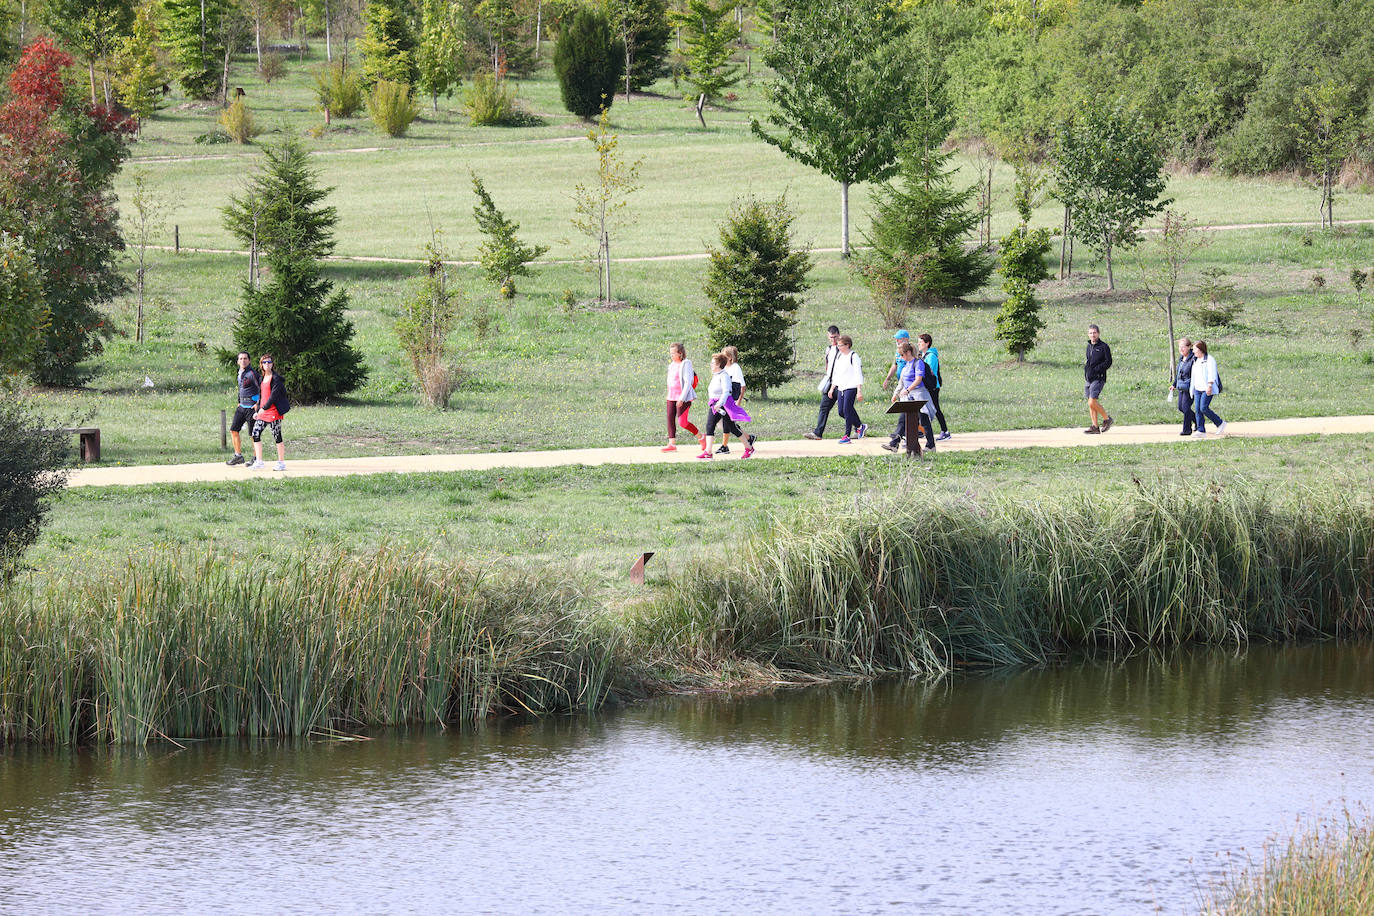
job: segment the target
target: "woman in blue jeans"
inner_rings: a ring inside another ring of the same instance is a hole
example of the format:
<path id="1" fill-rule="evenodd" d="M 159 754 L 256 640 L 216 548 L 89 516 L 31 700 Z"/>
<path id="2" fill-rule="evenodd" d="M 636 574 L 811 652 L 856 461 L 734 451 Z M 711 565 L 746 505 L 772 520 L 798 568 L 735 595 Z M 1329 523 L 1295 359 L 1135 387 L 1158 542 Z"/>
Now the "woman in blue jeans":
<path id="1" fill-rule="evenodd" d="M 1192 393 L 1195 418 L 1195 430 L 1192 435 L 1197 438 L 1205 437 L 1205 422 L 1208 418 L 1213 422 L 1219 435 L 1226 435 L 1226 422 L 1210 408 L 1211 399 L 1219 392 L 1221 386 L 1215 358 L 1209 357 L 1207 343 L 1202 339 L 1193 344 L 1194 361 L 1192 369 Z"/>

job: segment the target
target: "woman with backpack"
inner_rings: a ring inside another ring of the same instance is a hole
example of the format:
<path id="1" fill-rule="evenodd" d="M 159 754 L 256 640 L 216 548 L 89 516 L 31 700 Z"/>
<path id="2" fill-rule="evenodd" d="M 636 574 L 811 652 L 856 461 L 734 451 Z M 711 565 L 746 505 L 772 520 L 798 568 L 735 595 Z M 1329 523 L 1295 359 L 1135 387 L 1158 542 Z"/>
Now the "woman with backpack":
<path id="1" fill-rule="evenodd" d="M 699 446 L 704 447 L 704 440 L 698 428 L 689 421 L 688 416 L 695 394 L 696 377 L 692 363 L 686 358 L 684 344 L 674 342 L 670 347 L 670 357 L 666 377 L 666 415 L 668 435 L 667 444 L 661 451 L 666 452 L 676 452 L 676 434 L 678 426 L 695 436 Z"/>
<path id="2" fill-rule="evenodd" d="M 270 427 L 275 441 L 278 459 L 273 470 L 285 471 L 285 449 L 281 428 L 281 418 L 290 408 L 283 378 L 274 371 L 274 360 L 271 354 L 263 354 L 260 361 L 261 394 L 251 433 L 256 460 L 248 468 L 255 471 L 265 466 L 262 456 L 263 450 L 261 439 L 264 430 Z"/>
<path id="3" fill-rule="evenodd" d="M 1211 401 L 1222 389 L 1215 358 L 1209 356 L 1207 343 L 1203 340 L 1197 340 L 1193 346 L 1194 360 L 1191 375 L 1192 394 L 1195 417 L 1195 429 L 1191 436 L 1202 439 L 1206 436 L 1205 420 L 1210 419 L 1216 426 L 1217 435 L 1226 435 L 1226 422 L 1210 408 Z"/>

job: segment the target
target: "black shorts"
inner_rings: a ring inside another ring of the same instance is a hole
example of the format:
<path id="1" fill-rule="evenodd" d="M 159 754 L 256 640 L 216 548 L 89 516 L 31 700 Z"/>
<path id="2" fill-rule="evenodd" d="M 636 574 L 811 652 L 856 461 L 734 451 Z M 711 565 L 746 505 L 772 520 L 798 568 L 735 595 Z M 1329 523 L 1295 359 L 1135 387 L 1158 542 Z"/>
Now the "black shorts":
<path id="1" fill-rule="evenodd" d="M 246 407 L 242 406 L 238 406 L 235 411 L 230 429 L 235 432 L 241 431 L 245 425 L 251 421 L 256 408 L 252 406 Z"/>
<path id="2" fill-rule="evenodd" d="M 254 421 L 251 432 L 252 441 L 257 442 L 261 441 L 262 434 L 265 428 L 270 427 L 272 431 L 275 443 L 279 444 L 283 442 L 280 420 L 267 421 L 259 419 Z"/>

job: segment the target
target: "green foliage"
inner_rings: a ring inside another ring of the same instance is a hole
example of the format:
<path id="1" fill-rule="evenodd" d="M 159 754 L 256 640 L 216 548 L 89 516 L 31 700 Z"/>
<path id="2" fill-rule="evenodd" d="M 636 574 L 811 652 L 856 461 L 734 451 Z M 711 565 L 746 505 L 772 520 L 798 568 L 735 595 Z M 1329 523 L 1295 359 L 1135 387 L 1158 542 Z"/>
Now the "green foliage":
<path id="1" fill-rule="evenodd" d="M 419 78 L 416 56 L 417 43 L 411 24 L 408 4 L 403 0 L 369 0 L 364 9 L 364 32 L 357 44 L 363 56 L 362 85 L 369 90 L 380 80 L 412 86 L 416 84 Z"/>
<path id="2" fill-rule="evenodd" d="M 48 309 L 37 267 L 22 237 L 0 231 L 0 375 L 26 374 L 32 369 L 35 355 L 43 339 L 43 332 L 48 320 Z"/>
<path id="3" fill-rule="evenodd" d="M 1318 176 L 1321 195 L 1320 208 L 1323 226 L 1334 225 L 1334 186 L 1341 166 L 1354 149 L 1359 129 L 1359 111 L 1355 104 L 1355 93 L 1351 88 L 1329 80 L 1316 86 L 1303 87 L 1298 94 L 1295 119 L 1292 123 L 1297 148 L 1303 164 Z"/>
<path id="4" fill-rule="evenodd" d="M 1140 239 L 1139 228 L 1146 218 L 1165 209 L 1171 200 L 1161 198 L 1168 181 L 1163 172 L 1163 159 L 1143 121 L 1118 110 L 1094 105 L 1060 127 L 1056 149 L 1055 194 L 1072 212 L 1072 233 L 1107 261 L 1108 289 L 1114 289 L 1113 255 L 1116 250 L 1133 247 Z"/>
<path id="5" fill-rule="evenodd" d="M 894 173 L 900 143 L 932 86 L 939 86 L 934 56 L 915 57 L 906 38 L 906 22 L 891 10 L 875 9 L 860 0 L 793 0 L 778 28 L 778 40 L 767 47 L 763 61 L 777 74 L 766 90 L 771 107 L 766 122 L 779 132 L 769 132 L 756 120 L 750 125 L 755 134 L 790 157 L 840 183 L 842 199 L 842 255 L 849 256 L 848 191 L 850 184 L 884 180 Z"/>
<path id="6" fill-rule="evenodd" d="M 223 210 L 225 227 L 246 247 L 255 243 L 269 267 L 269 281 L 263 289 L 246 283 L 243 302 L 231 332 L 234 348 L 220 351 L 221 358 L 228 365 L 240 349 L 254 354 L 271 352 L 293 398 L 305 402 L 316 401 L 355 390 L 367 377 L 361 353 L 352 346 L 353 326 L 346 316 L 347 297 L 321 276 L 319 261 L 334 249 L 333 230 L 338 218 L 335 209 L 322 204 L 330 189 L 318 187 L 318 173 L 310 166 L 305 149 L 297 139 L 287 139 L 280 146 L 264 149 L 265 162 L 242 195 L 235 195 Z"/>
<path id="7" fill-rule="evenodd" d="M 808 250 L 796 248 L 791 232 L 795 217 L 783 200 L 767 201 L 748 199 L 735 204 L 721 229 L 719 247 L 711 249 L 704 290 L 710 306 L 704 317 L 710 347 L 715 351 L 732 344 L 740 350 L 740 362 L 748 367 L 750 380 L 766 396 L 768 390 L 786 383 L 792 376 L 792 351 L 790 335 L 802 297 L 810 285 L 807 275 L 813 264 Z"/>
<path id="8" fill-rule="evenodd" d="M 115 89 L 118 100 L 135 118 L 140 126 L 153 115 L 162 102 L 161 87 L 167 79 L 158 57 L 159 36 L 156 23 L 157 7 L 153 0 L 149 0 L 138 7 L 130 34 L 121 41 L 115 60 Z"/>
<path id="9" fill-rule="evenodd" d="M 354 70 L 349 68 L 340 60 L 328 65 L 317 73 L 315 91 L 320 108 L 332 117 L 351 117 L 364 107 L 365 98 L 361 80 Z"/>
<path id="10" fill-rule="evenodd" d="M 250 109 L 242 98 L 237 98 L 230 106 L 222 111 L 218 121 L 228 136 L 237 143 L 247 144 L 262 132 L 257 125 Z"/>
<path id="11" fill-rule="evenodd" d="M 736 0 L 720 0 L 718 5 L 710 0 L 687 0 L 685 11 L 678 14 L 678 21 L 682 29 L 682 40 L 686 47 L 687 81 L 698 95 L 705 95 L 708 100 L 716 100 L 723 91 L 739 82 L 743 77 L 741 66 L 729 63 L 741 35 L 739 27 L 735 21 Z"/>
<path id="12" fill-rule="evenodd" d="M 524 77 L 533 72 L 535 64 L 532 37 L 539 0 L 478 0 L 472 6 L 472 26 L 473 38 L 486 47 L 486 66 L 503 75 L 508 72 Z M 549 23 L 550 12 L 558 16 L 558 9 L 551 9 L 552 3 L 543 6 L 545 24 Z"/>
<path id="13" fill-rule="evenodd" d="M 1189 311 L 1190 316 L 1205 328 L 1211 329 L 1231 327 L 1239 317 L 1243 309 L 1235 284 L 1229 280 L 1224 270 L 1215 267 L 1202 270 L 1202 280 L 1199 285 L 1197 302 Z M 1325 279 L 1321 277 L 1321 283 L 1313 286 L 1325 287 Z"/>
<path id="14" fill-rule="evenodd" d="M 239 8 L 230 0 L 162 0 L 161 38 L 173 64 L 178 81 L 187 95 L 197 99 L 212 99 L 221 89 L 222 69 L 232 40 L 236 40 L 243 21 Z"/>
<path id="15" fill-rule="evenodd" d="M 1026 352 L 1035 347 L 1039 332 L 1045 325 L 1040 316 L 1041 305 L 1035 294 L 1036 285 L 1050 276 L 1043 259 L 1052 244 L 1049 230 L 1042 228 L 1033 230 L 1023 223 L 1000 241 L 1000 271 L 1004 278 L 1004 289 L 1009 295 L 994 320 L 994 337 L 1005 344 L 1009 353 L 1024 361 Z"/>
<path id="16" fill-rule="evenodd" d="M 509 82 L 493 73 L 479 73 L 473 77 L 471 85 L 464 95 L 464 107 L 473 126 L 503 126 L 520 124 L 524 120 L 517 106 L 515 91 Z"/>
<path id="17" fill-rule="evenodd" d="M 617 83 L 623 73 L 624 49 L 620 42 L 613 37 L 608 20 L 597 10 L 586 8 L 579 11 L 561 35 L 554 55 L 554 66 L 558 77 L 563 104 L 568 111 L 584 119 L 594 118 L 603 109 L 612 105 Z"/>
<path id="18" fill-rule="evenodd" d="M 610 270 L 611 266 L 610 241 L 612 230 L 622 223 L 628 195 L 639 189 L 638 174 L 641 159 L 627 162 L 620 150 L 618 135 L 609 131 L 609 111 L 603 108 L 595 126 L 587 135 L 596 152 L 598 161 L 597 180 L 595 185 L 580 183 L 575 186 L 573 194 L 574 206 L 573 227 L 597 242 L 597 258 L 599 265 L 599 291 L 602 302 L 608 305 L 611 300 Z"/>
<path id="19" fill-rule="evenodd" d="M 630 91 L 642 91 L 668 72 L 667 61 L 669 46 L 673 34 L 666 0 L 607 0 L 606 5 L 612 27 L 623 45 L 626 64 L 624 76 Z"/>
<path id="20" fill-rule="evenodd" d="M 462 298 L 449 288 L 448 270 L 439 244 L 435 242 L 426 247 L 426 272 L 412 296 L 406 303 L 406 311 L 395 322 L 395 331 L 403 351 L 409 358 L 414 375 L 426 402 L 431 406 L 445 410 L 457 385 L 458 371 L 450 359 L 446 341 L 458 322 Z"/>
<path id="21" fill-rule="evenodd" d="M 392 137 L 403 137 L 410 125 L 419 114 L 418 107 L 412 97 L 410 84 L 398 83 L 385 79 L 378 79 L 367 97 L 367 104 L 370 116 L 379 130 Z"/>
<path id="22" fill-rule="evenodd" d="M 421 11 L 421 26 L 416 58 L 418 73 L 417 89 L 432 99 L 435 110 L 440 96 L 450 97 L 462 81 L 465 26 L 461 15 L 462 6 L 449 0 L 423 0 Z"/>
<path id="23" fill-rule="evenodd" d="M 67 473 L 63 470 L 72 456 L 67 434 L 52 432 L 51 423 L 15 393 L 0 386 L 0 593 L 22 566 L 21 559 L 24 552 L 36 542 L 53 499 L 65 486 Z"/>
<path id="24" fill-rule="evenodd" d="M 478 229 L 485 238 L 478 249 L 478 261 L 488 280 L 498 287 L 504 298 L 512 298 L 516 295 L 515 276 L 530 276 L 528 264 L 548 252 L 548 246 L 526 246 L 516 236 L 519 224 L 508 219 L 496 206 L 480 178 L 472 174 L 472 187 L 479 201 L 473 210 Z"/>
<path id="25" fill-rule="evenodd" d="M 45 20 L 50 30 L 60 38 L 62 46 L 70 51 L 77 52 L 90 64 L 107 61 L 113 57 L 130 33 L 134 18 L 133 0 L 47 0 L 42 8 Z M 91 103 L 109 100 L 111 87 L 106 81 L 104 97 L 98 97 L 95 86 L 91 87 Z M 102 72 L 108 77 L 108 70 Z"/>

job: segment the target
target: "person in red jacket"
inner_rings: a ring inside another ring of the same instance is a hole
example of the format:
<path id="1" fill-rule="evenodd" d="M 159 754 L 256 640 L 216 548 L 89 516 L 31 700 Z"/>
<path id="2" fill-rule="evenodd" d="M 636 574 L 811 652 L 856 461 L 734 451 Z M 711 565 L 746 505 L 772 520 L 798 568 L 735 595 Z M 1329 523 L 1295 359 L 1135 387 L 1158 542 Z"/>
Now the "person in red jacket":
<path id="1" fill-rule="evenodd" d="M 261 439 L 264 430 L 270 427 L 276 444 L 278 458 L 273 470 L 285 471 L 285 449 L 281 428 L 282 413 L 288 408 L 283 379 L 274 370 L 274 360 L 270 354 L 264 354 L 260 359 L 261 392 L 258 411 L 254 415 L 254 422 L 251 433 L 256 458 L 249 469 L 255 470 L 262 469 L 265 465 L 262 458 L 263 449 Z"/>

